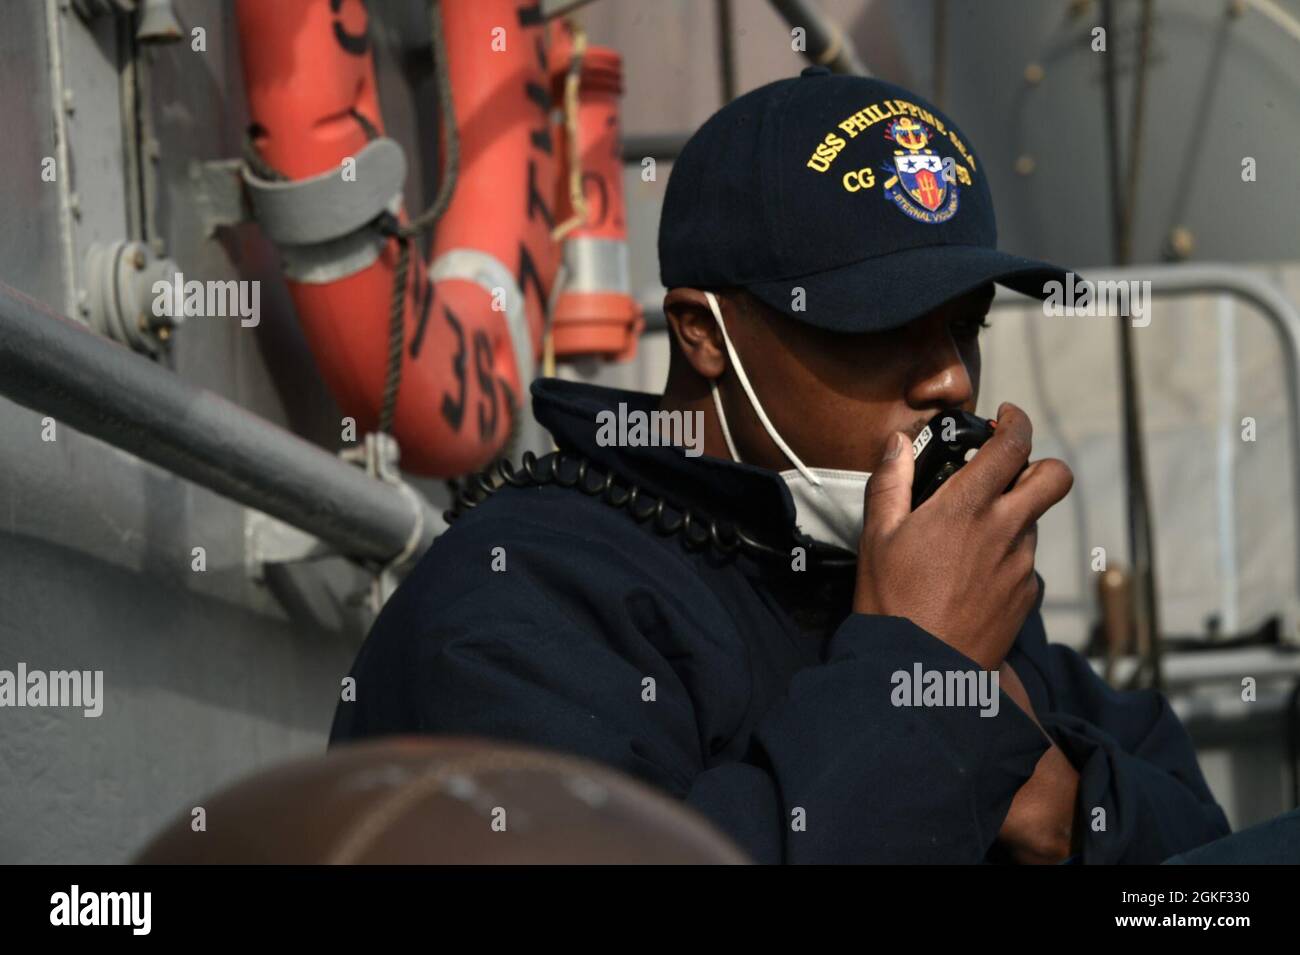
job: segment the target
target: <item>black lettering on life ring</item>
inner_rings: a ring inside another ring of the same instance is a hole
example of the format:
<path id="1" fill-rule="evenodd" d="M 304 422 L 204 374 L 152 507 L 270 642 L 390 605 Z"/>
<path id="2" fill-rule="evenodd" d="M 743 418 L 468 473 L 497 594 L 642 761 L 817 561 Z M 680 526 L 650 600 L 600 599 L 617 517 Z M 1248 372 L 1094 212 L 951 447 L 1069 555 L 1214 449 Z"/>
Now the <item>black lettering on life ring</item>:
<path id="1" fill-rule="evenodd" d="M 346 52 L 352 55 L 363 56 L 369 51 L 369 39 L 368 32 L 363 32 L 359 34 L 351 34 L 346 31 L 341 20 L 336 18 L 345 0 L 330 0 L 331 11 L 336 17 L 333 22 L 333 34 L 340 47 Z M 363 12 L 366 8 L 364 0 L 357 0 L 362 4 Z"/>
<path id="2" fill-rule="evenodd" d="M 526 95 L 529 100 L 539 107 L 544 125 L 540 129 L 532 130 L 530 136 L 533 147 L 548 155 L 552 153 L 552 143 L 549 126 L 545 122 L 551 107 L 550 98 L 544 86 L 539 83 L 530 81 L 525 85 Z"/>
<path id="3" fill-rule="evenodd" d="M 553 229 L 555 224 L 552 211 L 547 207 L 545 194 L 538 188 L 537 175 L 537 162 L 530 158 L 528 168 L 527 217 L 530 221 L 534 220 L 535 214 L 539 214 L 549 230 Z"/>
<path id="4" fill-rule="evenodd" d="M 492 368 L 492 351 L 491 344 L 486 333 L 481 329 L 474 332 L 475 363 L 478 380 L 483 397 L 479 400 L 478 410 L 480 439 L 485 442 L 491 439 L 497 428 L 498 404 Z"/>
<path id="5" fill-rule="evenodd" d="M 421 273 L 417 272 L 417 285 L 422 285 L 418 293 L 419 299 L 417 327 L 409 348 L 409 355 L 412 360 L 418 358 L 422 345 L 434 297 L 434 284 L 426 278 Z"/>
<path id="6" fill-rule="evenodd" d="M 532 4 L 520 6 L 517 11 L 518 21 L 521 27 L 540 26 L 544 23 L 540 3 L 532 3 Z"/>
<path id="7" fill-rule="evenodd" d="M 545 45 L 541 30 L 535 41 L 535 51 L 537 58 L 538 67 L 542 76 L 547 76 L 549 73 Z"/>
<path id="8" fill-rule="evenodd" d="M 526 302 L 530 285 L 535 291 L 539 307 L 544 310 L 547 302 L 547 293 L 540 274 L 526 244 L 521 242 L 519 246 L 519 263 L 516 274 L 518 287 Z"/>
<path id="9" fill-rule="evenodd" d="M 456 336 L 457 346 L 453 359 L 452 365 L 459 387 L 459 397 L 453 400 L 451 394 L 444 394 L 441 409 L 442 415 L 455 432 L 459 432 L 464 416 L 466 393 L 466 355 L 464 331 L 460 322 L 448 308 L 444 305 L 444 317 Z"/>

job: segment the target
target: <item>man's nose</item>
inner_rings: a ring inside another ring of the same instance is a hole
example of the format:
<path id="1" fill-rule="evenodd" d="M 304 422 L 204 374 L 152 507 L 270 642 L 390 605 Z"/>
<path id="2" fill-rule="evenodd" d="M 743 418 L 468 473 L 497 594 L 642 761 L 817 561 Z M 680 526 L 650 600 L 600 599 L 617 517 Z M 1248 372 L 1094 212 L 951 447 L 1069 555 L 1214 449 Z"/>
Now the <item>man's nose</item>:
<path id="1" fill-rule="evenodd" d="M 962 406 L 974 398 L 974 385 L 961 351 L 947 327 L 942 327 L 922 341 L 914 344 L 923 352 L 918 359 L 908 391 L 908 402 L 914 407 L 921 408 Z"/>

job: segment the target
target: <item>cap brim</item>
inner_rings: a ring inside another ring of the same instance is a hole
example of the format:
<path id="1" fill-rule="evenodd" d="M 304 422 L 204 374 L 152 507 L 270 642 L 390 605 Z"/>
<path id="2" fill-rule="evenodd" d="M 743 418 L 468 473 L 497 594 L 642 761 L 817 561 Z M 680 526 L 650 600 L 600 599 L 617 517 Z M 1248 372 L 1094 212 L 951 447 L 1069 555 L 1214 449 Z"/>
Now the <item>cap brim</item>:
<path id="1" fill-rule="evenodd" d="M 1045 298 L 1044 284 L 1051 281 L 1066 282 L 1065 268 L 980 246 L 938 245 L 900 251 L 798 278 L 744 284 L 746 289 L 766 304 L 796 320 L 832 331 L 855 333 L 889 330 L 905 324 L 949 301 L 993 281 L 1039 300 Z"/>

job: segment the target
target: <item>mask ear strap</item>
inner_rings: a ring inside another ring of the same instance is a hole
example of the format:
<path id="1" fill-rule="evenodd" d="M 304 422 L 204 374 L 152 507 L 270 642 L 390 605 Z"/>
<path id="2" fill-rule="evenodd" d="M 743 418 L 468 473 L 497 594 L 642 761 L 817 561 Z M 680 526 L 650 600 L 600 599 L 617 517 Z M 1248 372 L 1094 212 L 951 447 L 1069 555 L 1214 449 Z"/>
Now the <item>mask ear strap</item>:
<path id="1" fill-rule="evenodd" d="M 742 463 L 731 435 L 723 406 L 720 398 L 720 394 L 716 384 L 716 380 L 711 379 L 710 384 L 713 401 L 727 447 L 734 462 Z"/>
<path id="2" fill-rule="evenodd" d="M 790 462 L 811 485 L 820 486 L 822 482 L 817 475 L 808 469 L 783 440 L 764 411 L 745 372 L 725 327 L 721 311 L 715 296 L 711 291 L 704 292 L 713 315 L 721 331 L 730 362 L 752 406 L 764 428 Z M 729 450 L 736 461 L 740 461 L 729 433 L 716 385 L 716 380 L 710 380 L 714 399 Z"/>

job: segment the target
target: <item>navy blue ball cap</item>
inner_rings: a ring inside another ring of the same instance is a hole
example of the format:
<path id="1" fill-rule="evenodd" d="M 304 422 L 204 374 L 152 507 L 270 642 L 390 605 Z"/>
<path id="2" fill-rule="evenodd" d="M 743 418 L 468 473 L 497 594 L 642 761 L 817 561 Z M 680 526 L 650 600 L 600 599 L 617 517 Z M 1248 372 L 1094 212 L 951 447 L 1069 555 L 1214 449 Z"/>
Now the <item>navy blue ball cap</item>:
<path id="1" fill-rule="evenodd" d="M 824 67 L 809 67 L 800 76 L 759 87 L 723 107 L 692 136 L 675 163 L 668 182 L 659 233 L 661 280 L 666 287 L 745 288 L 768 305 L 796 320 L 839 332 L 883 331 L 910 322 L 947 301 L 994 281 L 1041 300 L 1046 281 L 1066 281 L 1063 268 L 997 250 L 994 208 L 985 172 L 971 143 L 948 116 L 909 91 L 877 79 L 829 73 Z"/>

